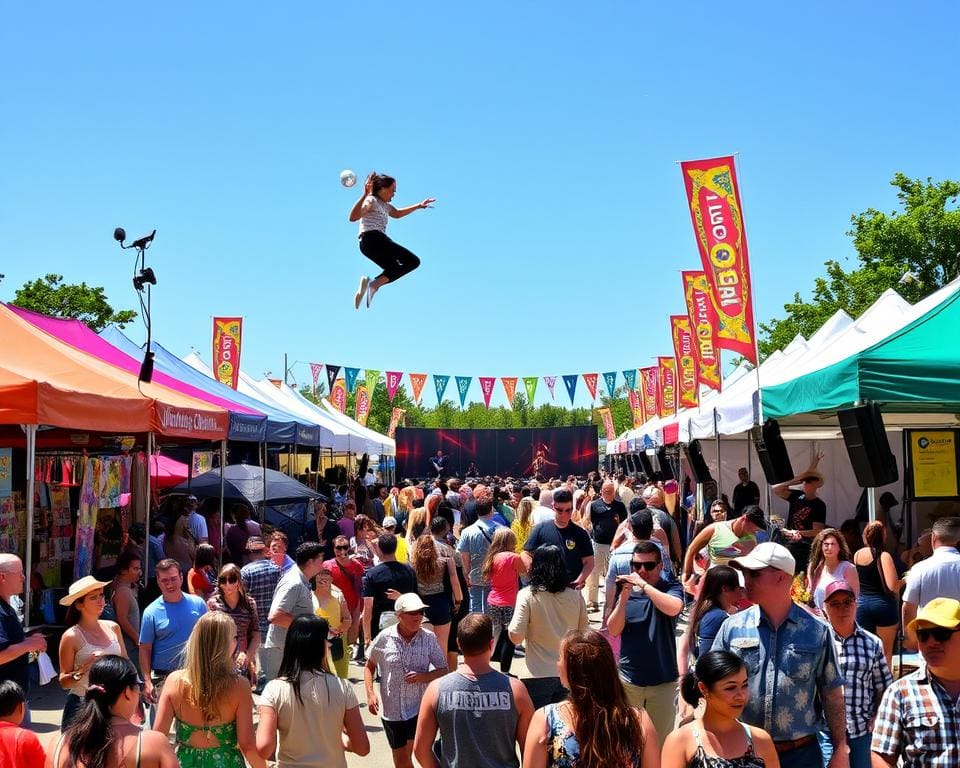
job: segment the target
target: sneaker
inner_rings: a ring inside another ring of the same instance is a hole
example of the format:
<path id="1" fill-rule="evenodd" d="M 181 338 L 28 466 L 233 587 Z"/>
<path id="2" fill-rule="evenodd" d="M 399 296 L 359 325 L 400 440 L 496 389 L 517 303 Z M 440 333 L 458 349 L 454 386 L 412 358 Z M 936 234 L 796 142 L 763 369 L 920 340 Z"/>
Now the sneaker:
<path id="1" fill-rule="evenodd" d="M 366 307 L 369 308 L 376 290 L 374 288 L 372 280 L 367 287 L 366 296 Z"/>
<path id="2" fill-rule="evenodd" d="M 369 296 L 367 293 L 370 281 L 368 276 L 362 276 L 358 289 L 355 295 L 355 309 L 359 309 L 360 304 L 363 299 L 365 294 L 367 294 L 367 305 L 369 308 Z"/>

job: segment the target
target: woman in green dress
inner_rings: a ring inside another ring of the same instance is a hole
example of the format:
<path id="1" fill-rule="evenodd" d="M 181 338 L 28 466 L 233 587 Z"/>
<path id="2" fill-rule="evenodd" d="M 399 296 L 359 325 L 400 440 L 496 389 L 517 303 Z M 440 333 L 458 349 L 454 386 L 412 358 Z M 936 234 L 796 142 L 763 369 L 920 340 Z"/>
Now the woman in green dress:
<path id="1" fill-rule="evenodd" d="M 172 722 L 176 720 L 177 756 L 182 768 L 245 768 L 244 755 L 252 768 L 266 768 L 266 762 L 258 755 L 252 720 L 252 697 L 249 683 L 237 673 L 234 658 L 237 630 L 233 619 L 225 613 L 211 612 L 200 617 L 185 647 L 185 668 L 173 672 L 167 677 L 160 697 L 154 729 L 164 734 L 169 733 Z"/>

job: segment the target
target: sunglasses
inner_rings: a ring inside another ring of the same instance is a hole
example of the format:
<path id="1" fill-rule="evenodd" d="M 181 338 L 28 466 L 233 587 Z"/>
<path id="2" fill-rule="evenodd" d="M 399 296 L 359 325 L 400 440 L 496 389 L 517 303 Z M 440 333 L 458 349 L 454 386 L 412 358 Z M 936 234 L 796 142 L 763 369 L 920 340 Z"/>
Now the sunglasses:
<path id="1" fill-rule="evenodd" d="M 231 584 L 239 582 L 239 578 L 235 575 L 231 575 L 227 576 L 223 576 L 218 578 L 218 583 L 221 584 L 227 583 Z"/>
<path id="2" fill-rule="evenodd" d="M 341 545 L 337 545 L 334 547 L 335 551 L 349 551 L 349 546 Z"/>
<path id="3" fill-rule="evenodd" d="M 662 564 L 659 562 L 647 562 L 631 561 L 630 565 L 633 570 L 637 570 L 652 571 Z"/>
<path id="4" fill-rule="evenodd" d="M 952 635 L 960 630 L 941 627 L 917 629 L 916 632 L 917 637 L 920 642 L 926 642 L 931 638 L 937 642 L 944 643 L 948 641 Z"/>

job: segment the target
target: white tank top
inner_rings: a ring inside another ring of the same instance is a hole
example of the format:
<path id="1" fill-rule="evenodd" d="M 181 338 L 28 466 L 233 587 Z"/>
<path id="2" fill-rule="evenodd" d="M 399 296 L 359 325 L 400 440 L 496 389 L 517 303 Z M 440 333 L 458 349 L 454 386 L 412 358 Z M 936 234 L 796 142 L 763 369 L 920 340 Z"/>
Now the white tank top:
<path id="1" fill-rule="evenodd" d="M 389 203 L 385 203 L 374 195 L 368 195 L 363 204 L 369 208 L 362 216 L 360 221 L 359 234 L 369 231 L 376 231 L 385 232 L 387 226 L 389 213 L 392 207 Z M 368 205 L 368 201 L 372 201 L 372 205 Z"/>
<path id="2" fill-rule="evenodd" d="M 75 626 L 84 644 L 75 652 L 74 667 L 78 667 L 87 661 L 97 652 L 105 654 L 122 655 L 120 645 L 112 631 L 103 627 L 102 622 L 101 627 L 110 639 L 106 646 L 97 645 L 91 642 L 79 625 Z M 82 677 L 71 686 L 70 691 L 80 697 L 84 696 L 89 685 L 88 672 L 85 672 Z"/>

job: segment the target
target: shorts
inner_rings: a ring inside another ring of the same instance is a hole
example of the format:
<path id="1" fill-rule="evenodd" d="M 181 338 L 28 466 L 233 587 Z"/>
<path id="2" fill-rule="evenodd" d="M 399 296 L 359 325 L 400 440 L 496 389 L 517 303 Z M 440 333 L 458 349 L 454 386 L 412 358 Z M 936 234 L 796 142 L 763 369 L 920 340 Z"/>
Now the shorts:
<path id="1" fill-rule="evenodd" d="M 448 624 L 452 621 L 452 605 L 451 600 L 446 593 L 442 592 L 441 593 L 426 595 L 422 597 L 427 606 L 425 611 L 425 615 L 430 624 L 434 626 L 440 626 Z"/>
<path id="2" fill-rule="evenodd" d="M 393 749 L 400 749 L 406 746 L 407 743 L 413 741 L 415 735 L 418 717 L 414 717 L 403 721 L 392 721 L 384 719 L 382 721 L 384 730 L 389 746 Z"/>

